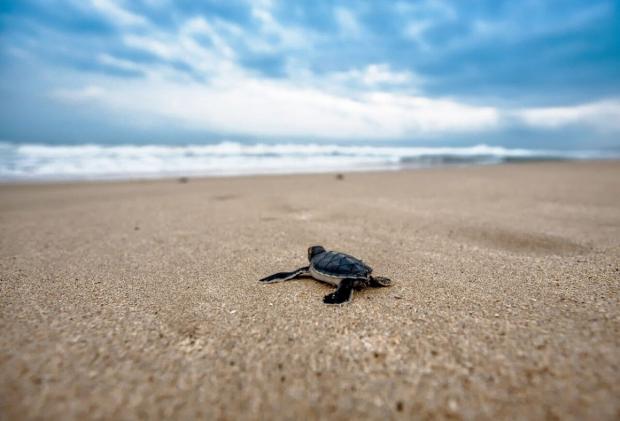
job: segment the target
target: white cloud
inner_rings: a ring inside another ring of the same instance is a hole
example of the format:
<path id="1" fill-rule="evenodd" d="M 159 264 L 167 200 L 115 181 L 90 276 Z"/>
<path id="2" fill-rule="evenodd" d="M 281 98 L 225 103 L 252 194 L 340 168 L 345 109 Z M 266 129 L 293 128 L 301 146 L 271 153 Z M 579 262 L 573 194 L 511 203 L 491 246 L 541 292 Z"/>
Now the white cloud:
<path id="1" fill-rule="evenodd" d="M 404 27 L 404 35 L 408 38 L 419 43 L 423 44 L 425 43 L 423 35 L 426 30 L 430 28 L 432 24 L 430 20 L 412 20 Z"/>
<path id="2" fill-rule="evenodd" d="M 336 72 L 326 75 L 324 79 L 332 83 L 348 84 L 351 83 L 362 85 L 361 88 L 376 88 L 380 86 L 405 86 L 410 90 L 415 90 L 422 82 L 420 77 L 408 71 L 395 71 L 387 64 L 371 64 L 362 69 L 352 69 L 345 72 Z"/>
<path id="3" fill-rule="evenodd" d="M 284 25 L 275 19 L 271 11 L 272 5 L 270 1 L 256 1 L 252 3 L 252 16 L 260 25 L 260 36 L 256 38 L 256 34 L 248 34 L 247 44 L 256 51 L 268 52 L 272 52 L 289 49 L 302 49 L 310 47 L 316 39 L 316 36 L 306 28 Z"/>
<path id="4" fill-rule="evenodd" d="M 124 43 L 129 46 L 149 52 L 163 59 L 169 60 L 175 57 L 177 48 L 175 46 L 168 43 L 157 40 L 152 36 L 126 35 L 124 38 Z"/>
<path id="5" fill-rule="evenodd" d="M 123 115 L 132 114 L 141 119 L 150 115 L 153 119 L 166 118 L 186 127 L 246 135 L 311 137 L 348 139 L 355 138 L 394 138 L 488 129 L 497 126 L 498 114 L 493 108 L 472 106 L 445 99 L 441 100 L 378 92 L 365 94 L 355 99 L 322 91 L 318 89 L 295 86 L 285 82 L 278 82 L 245 77 L 230 83 L 221 83 L 208 86 L 197 84 L 181 84 L 157 80 L 128 80 L 120 84 L 116 80 L 107 90 L 99 90 L 91 98 L 98 104 Z M 55 96 L 60 99 L 88 98 L 83 88 L 72 94 L 68 92 Z"/>
<path id="6" fill-rule="evenodd" d="M 143 25 L 147 22 L 143 17 L 128 11 L 114 1 L 112 0 L 91 0 L 91 3 L 94 8 L 107 17 L 116 24 L 133 26 L 138 25 Z"/>
<path id="7" fill-rule="evenodd" d="M 152 32 L 149 36 L 133 35 L 126 35 L 123 40 L 126 45 L 148 52 L 162 59 L 162 63 L 156 65 L 151 64 L 143 69 L 146 74 L 156 77 L 161 76 L 165 71 L 173 79 L 184 79 L 187 75 L 170 68 L 166 69 L 166 63 L 172 62 L 183 63 L 198 73 L 207 76 L 227 74 L 231 77 L 238 71 L 235 62 L 235 52 L 218 33 L 214 30 L 212 26 L 202 18 L 188 20 L 182 25 L 176 34 L 171 34 Z M 197 41 L 195 37 L 201 34 L 210 37 L 213 45 L 207 47 Z"/>
<path id="8" fill-rule="evenodd" d="M 214 26 L 208 22 L 202 17 L 197 17 L 189 20 L 180 28 L 180 36 L 184 38 L 186 43 L 189 41 L 193 41 L 193 37 L 197 35 L 205 35 L 213 44 L 213 48 L 220 54 L 228 59 L 232 59 L 235 57 L 235 53 L 226 40 Z M 237 32 L 238 28 L 236 28 L 232 25 L 227 25 L 224 29 L 228 32 Z M 222 27 L 220 23 L 220 31 Z"/>
<path id="9" fill-rule="evenodd" d="M 132 71 L 140 71 L 141 67 L 132 61 L 117 58 L 108 54 L 98 54 L 97 59 L 100 63 L 117 68 L 118 69 Z"/>
<path id="10" fill-rule="evenodd" d="M 362 80 L 368 85 L 374 85 L 383 83 L 390 84 L 404 84 L 412 81 L 412 74 L 409 72 L 395 72 L 390 69 L 389 65 L 385 64 L 374 64 L 368 66 L 362 74 Z"/>
<path id="11" fill-rule="evenodd" d="M 608 100 L 591 103 L 572 106 L 522 109 L 515 112 L 516 117 L 526 124 L 530 126 L 542 128 L 556 128 L 569 125 L 586 125 L 601 130 L 620 130 L 620 100 Z"/>
<path id="12" fill-rule="evenodd" d="M 53 90 L 50 94 L 50 96 L 63 102 L 73 103 L 90 102 L 95 100 L 104 98 L 105 91 L 102 87 L 94 85 L 89 85 L 76 89 L 59 89 Z"/>
<path id="13" fill-rule="evenodd" d="M 348 37 L 352 37 L 353 38 L 359 36 L 362 32 L 362 28 L 354 14 L 351 10 L 341 7 L 335 9 L 334 15 L 340 27 L 342 34 Z"/>

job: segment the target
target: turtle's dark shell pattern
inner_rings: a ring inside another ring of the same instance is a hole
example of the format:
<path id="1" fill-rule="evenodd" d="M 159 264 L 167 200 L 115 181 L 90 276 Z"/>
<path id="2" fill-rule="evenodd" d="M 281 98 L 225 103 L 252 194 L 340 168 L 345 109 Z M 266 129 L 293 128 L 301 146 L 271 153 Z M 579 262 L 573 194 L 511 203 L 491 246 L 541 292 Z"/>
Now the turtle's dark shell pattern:
<path id="1" fill-rule="evenodd" d="M 315 256 L 310 263 L 315 270 L 329 276 L 345 278 L 367 278 L 372 271 L 372 269 L 360 260 L 352 256 L 342 253 L 331 251 L 326 251 Z"/>

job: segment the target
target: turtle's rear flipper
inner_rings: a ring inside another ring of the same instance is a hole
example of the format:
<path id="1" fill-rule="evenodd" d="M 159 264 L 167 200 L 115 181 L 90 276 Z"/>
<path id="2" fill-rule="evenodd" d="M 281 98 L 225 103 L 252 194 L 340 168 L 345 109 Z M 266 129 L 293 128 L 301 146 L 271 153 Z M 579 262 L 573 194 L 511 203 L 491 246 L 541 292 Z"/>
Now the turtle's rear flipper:
<path id="1" fill-rule="evenodd" d="M 355 279 L 347 279 L 342 280 L 339 285 L 336 291 L 325 296 L 323 302 L 326 304 L 343 304 L 349 302 L 351 299 L 353 291 L 358 281 Z"/>
<path id="2" fill-rule="evenodd" d="M 260 279 L 259 282 L 266 283 L 271 283 L 280 282 L 284 281 L 291 280 L 300 276 L 309 275 L 308 267 L 304 267 L 291 272 L 282 272 L 274 274 L 264 278 Z"/>
<path id="3" fill-rule="evenodd" d="M 369 286 L 376 288 L 379 287 L 385 287 L 393 285 L 391 279 L 384 277 L 375 277 L 371 276 L 370 279 Z"/>

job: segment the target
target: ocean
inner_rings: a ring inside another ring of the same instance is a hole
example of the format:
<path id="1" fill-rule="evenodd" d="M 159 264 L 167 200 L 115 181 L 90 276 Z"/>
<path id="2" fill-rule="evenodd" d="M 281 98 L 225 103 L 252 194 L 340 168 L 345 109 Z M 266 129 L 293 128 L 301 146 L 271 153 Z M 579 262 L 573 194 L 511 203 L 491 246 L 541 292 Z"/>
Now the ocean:
<path id="1" fill-rule="evenodd" d="M 0 142 L 0 180 L 5 182 L 18 181 L 41 181 L 162 178 L 184 176 L 214 176 L 365 171 L 378 170 L 394 170 L 446 165 L 483 165 L 536 160 L 574 160 L 619 158 L 600 151 L 565 151 L 522 149 L 513 149 L 482 144 L 468 147 L 404 147 L 356 145 L 348 144 L 332 145 L 308 143 L 250 144 L 225 141 L 213 144 L 167 145 L 102 145 L 98 144 L 64 145 L 22 144 L 6 142 Z"/>

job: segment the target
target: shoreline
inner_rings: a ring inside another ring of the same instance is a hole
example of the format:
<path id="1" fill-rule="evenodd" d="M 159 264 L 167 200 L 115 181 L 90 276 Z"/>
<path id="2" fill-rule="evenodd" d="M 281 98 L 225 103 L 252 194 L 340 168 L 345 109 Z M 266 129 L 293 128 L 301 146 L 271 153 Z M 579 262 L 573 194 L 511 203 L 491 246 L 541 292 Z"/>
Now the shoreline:
<path id="1" fill-rule="evenodd" d="M 0 179 L 0 186 L 57 185 L 90 184 L 95 185 L 111 183 L 139 183 L 176 181 L 181 183 L 194 180 L 240 178 L 273 177 L 327 175 L 335 176 L 339 174 L 375 174 L 417 171 L 459 169 L 510 166 L 518 166 L 556 164 L 579 164 L 616 163 L 620 162 L 619 157 L 600 159 L 533 159 L 492 163 L 438 164 L 423 166 L 400 166 L 392 168 L 383 167 L 354 169 L 346 168 L 341 170 L 329 169 L 322 171 L 294 172 L 274 172 L 225 174 L 191 174 L 181 173 L 173 175 L 159 174 L 136 176 L 111 176 L 76 178 L 40 178 L 7 180 Z"/>
<path id="2" fill-rule="evenodd" d="M 78 179 L 124 179 L 193 176 L 216 176 L 259 175 L 265 173 L 311 173 L 391 170 L 458 165 L 490 165 L 510 162 L 565 161 L 620 159 L 620 150 L 591 149 L 559 150 L 514 148 L 481 144 L 466 146 L 431 146 L 359 144 L 281 143 L 249 143 L 227 142 L 200 144 L 165 145 L 147 144 L 138 145 L 126 144 L 113 145 L 95 144 L 58 145 L 44 144 L 39 145 L 6 143 L 0 142 L 0 179 L 8 181 L 33 181 L 49 179 L 59 181 Z"/>

